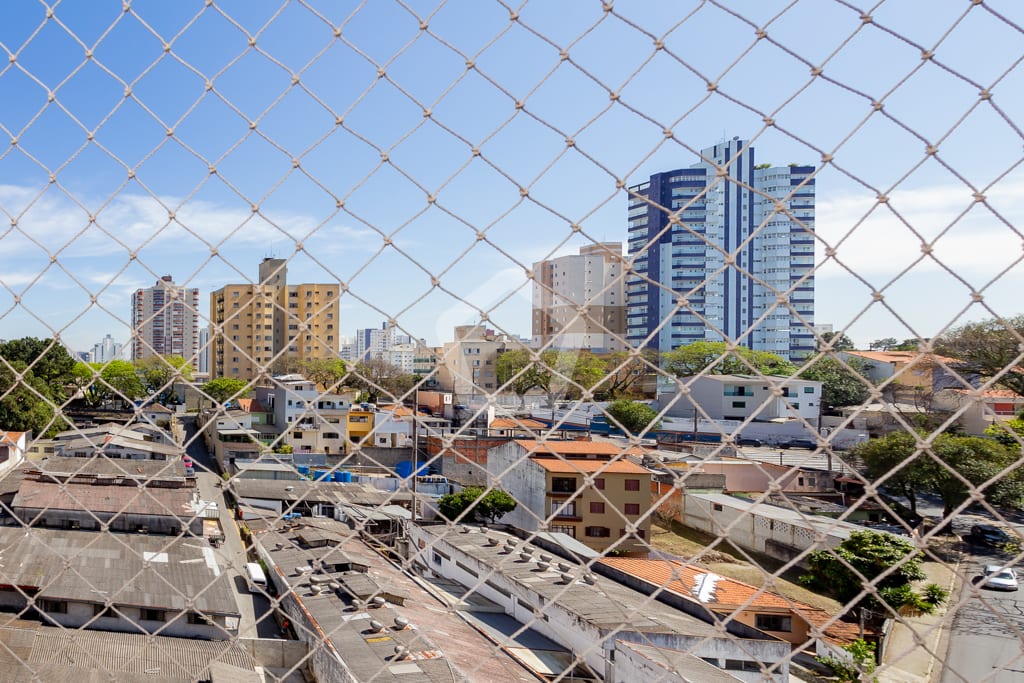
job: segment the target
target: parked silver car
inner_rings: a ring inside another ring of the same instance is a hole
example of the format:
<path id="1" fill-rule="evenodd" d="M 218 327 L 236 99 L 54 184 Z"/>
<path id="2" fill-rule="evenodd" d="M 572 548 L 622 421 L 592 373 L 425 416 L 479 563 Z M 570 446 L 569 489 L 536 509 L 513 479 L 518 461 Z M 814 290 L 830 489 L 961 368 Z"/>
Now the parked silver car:
<path id="1" fill-rule="evenodd" d="M 978 582 L 981 587 L 996 590 L 1016 591 L 1019 587 L 1018 577 L 1016 573 L 1013 569 L 998 565 L 985 565 L 982 576 L 978 578 Z"/>

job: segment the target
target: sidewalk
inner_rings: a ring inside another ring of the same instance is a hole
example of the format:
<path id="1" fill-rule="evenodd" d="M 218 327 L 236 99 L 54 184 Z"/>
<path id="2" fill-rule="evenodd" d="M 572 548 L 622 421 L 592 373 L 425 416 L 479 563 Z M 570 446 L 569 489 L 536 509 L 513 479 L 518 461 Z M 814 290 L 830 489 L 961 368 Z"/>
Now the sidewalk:
<path id="1" fill-rule="evenodd" d="M 956 584 L 956 567 L 936 562 L 925 562 L 922 567 L 928 575 L 925 583 L 935 583 L 950 591 L 948 604 L 937 609 L 934 614 L 915 617 L 903 617 L 901 622 L 894 622 L 887 646 L 883 654 L 883 666 L 878 676 L 879 683 L 929 683 L 933 674 L 940 669 L 940 660 L 945 653 L 950 625 L 946 620 L 947 610 L 950 603 L 955 603 Z"/>

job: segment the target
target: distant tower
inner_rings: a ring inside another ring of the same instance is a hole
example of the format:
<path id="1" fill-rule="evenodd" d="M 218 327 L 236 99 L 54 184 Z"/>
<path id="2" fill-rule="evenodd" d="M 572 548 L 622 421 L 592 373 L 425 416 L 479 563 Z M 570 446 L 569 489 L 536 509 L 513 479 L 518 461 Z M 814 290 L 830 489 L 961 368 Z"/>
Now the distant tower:
<path id="1" fill-rule="evenodd" d="M 199 345 L 199 289 L 175 285 L 170 274 L 160 278 L 153 287 L 136 290 L 132 297 L 132 324 L 133 330 L 132 357 L 137 360 L 156 355 L 161 356 L 175 355 L 183 357 L 195 367 Z"/>

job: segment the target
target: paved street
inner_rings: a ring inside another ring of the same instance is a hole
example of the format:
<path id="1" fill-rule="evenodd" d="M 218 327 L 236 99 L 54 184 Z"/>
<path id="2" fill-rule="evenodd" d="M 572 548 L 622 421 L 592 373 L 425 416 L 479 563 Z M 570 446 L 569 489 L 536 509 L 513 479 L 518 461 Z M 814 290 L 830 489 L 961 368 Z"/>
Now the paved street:
<path id="1" fill-rule="evenodd" d="M 965 583 L 963 590 L 964 602 L 955 615 L 941 679 L 941 683 L 972 683 L 983 680 L 987 683 L 1018 683 L 1024 679 L 1024 653 L 1020 642 L 1024 631 L 1024 591 L 1008 592 L 982 589 L 976 596 L 970 583 Z M 985 563 L 1000 563 L 1000 556 L 978 549 L 975 555 L 965 560 L 963 565 L 964 575 L 969 579 L 979 575 Z"/>
<path id="2" fill-rule="evenodd" d="M 239 535 L 237 526 L 225 504 L 222 490 L 219 486 L 222 480 L 216 471 L 212 456 L 208 452 L 201 437 L 196 436 L 195 416 L 187 416 L 182 420 L 186 431 L 187 452 L 196 464 L 197 479 L 200 496 L 203 500 L 216 502 L 219 510 L 219 517 L 226 541 L 214 551 L 220 567 L 231 576 L 231 583 L 241 615 L 239 627 L 239 637 L 246 638 L 264 637 L 269 638 L 279 637 L 277 624 L 270 613 L 272 603 L 266 597 L 249 592 L 244 576 L 244 570 L 248 557 Z"/>

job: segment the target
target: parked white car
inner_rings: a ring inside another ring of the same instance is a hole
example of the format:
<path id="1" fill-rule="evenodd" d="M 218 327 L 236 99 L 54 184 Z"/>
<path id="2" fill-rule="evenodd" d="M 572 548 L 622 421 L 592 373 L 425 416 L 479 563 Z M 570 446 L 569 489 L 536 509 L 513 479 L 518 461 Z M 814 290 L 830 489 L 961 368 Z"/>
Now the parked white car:
<path id="1" fill-rule="evenodd" d="M 983 588 L 987 588 L 997 590 L 1016 591 L 1019 587 L 1018 577 L 1014 570 L 1000 565 L 986 565 L 983 570 L 983 574 L 979 579 L 979 585 Z"/>

